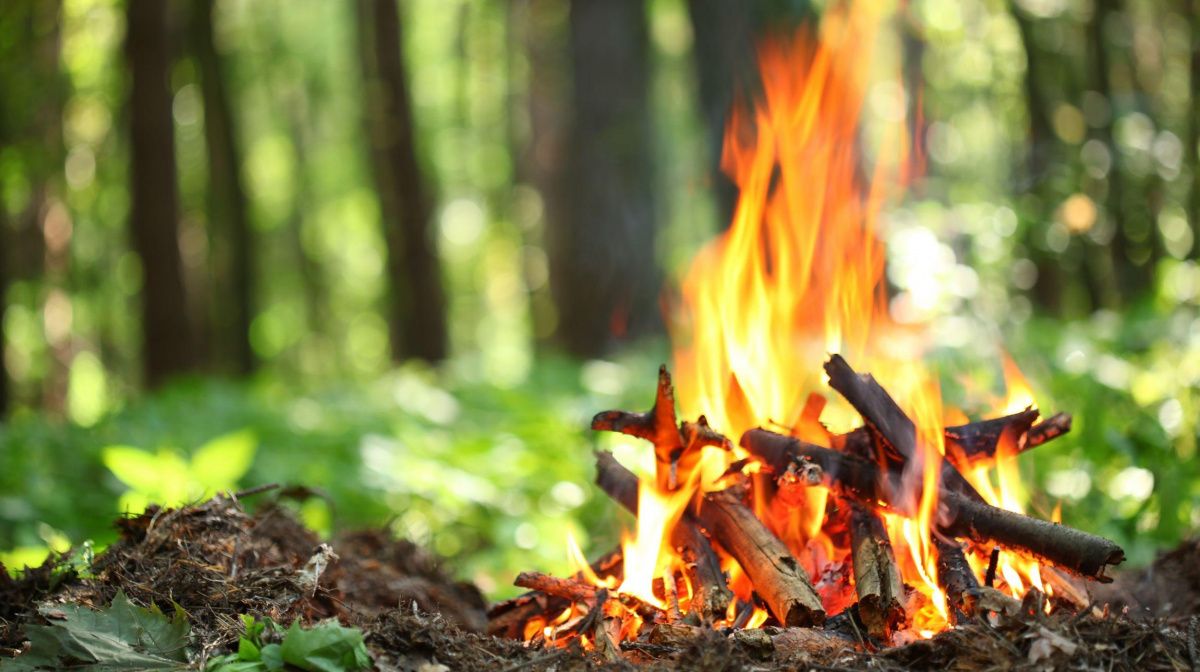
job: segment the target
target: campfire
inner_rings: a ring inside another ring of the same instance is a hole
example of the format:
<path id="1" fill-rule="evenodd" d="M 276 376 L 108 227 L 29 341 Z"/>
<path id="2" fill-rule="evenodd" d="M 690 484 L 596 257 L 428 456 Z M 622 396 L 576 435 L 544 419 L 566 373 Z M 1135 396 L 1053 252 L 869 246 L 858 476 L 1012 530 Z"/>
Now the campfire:
<path id="1" fill-rule="evenodd" d="M 1016 457 L 1069 431 L 1070 415 L 1042 415 L 1016 365 L 1004 357 L 1007 393 L 971 409 L 993 417 L 975 421 L 943 403 L 935 374 L 921 364 L 931 331 L 918 321 L 897 319 L 914 297 L 888 297 L 881 229 L 883 206 L 920 161 L 906 146 L 905 118 L 890 119 L 870 129 L 875 140 L 874 169 L 863 170 L 863 114 L 880 17 L 866 2 L 830 9 L 818 33 L 766 44 L 760 52 L 762 99 L 752 110 L 735 109 L 726 135 L 723 162 L 741 190 L 730 230 L 697 256 L 684 280 L 679 304 L 672 316 L 679 407 L 696 420 L 678 422 L 676 390 L 666 366 L 659 369 L 656 399 L 648 412 L 606 411 L 595 416 L 591 428 L 634 436 L 653 445 L 654 474 L 641 479 L 605 451 L 596 455 L 596 485 L 637 519 L 622 546 L 589 563 L 571 539 L 568 544 L 577 572 L 568 578 L 526 571 L 515 582 L 531 592 L 492 608 L 490 632 L 548 646 L 578 645 L 604 652 L 645 650 L 703 628 L 747 633 L 766 626 L 810 629 L 813 641 L 847 634 L 872 646 L 895 645 L 934 635 L 966 621 L 1001 614 L 1090 609 L 1086 581 L 1107 581 L 1106 568 L 1124 561 L 1123 549 L 1101 537 L 1024 514 Z"/>

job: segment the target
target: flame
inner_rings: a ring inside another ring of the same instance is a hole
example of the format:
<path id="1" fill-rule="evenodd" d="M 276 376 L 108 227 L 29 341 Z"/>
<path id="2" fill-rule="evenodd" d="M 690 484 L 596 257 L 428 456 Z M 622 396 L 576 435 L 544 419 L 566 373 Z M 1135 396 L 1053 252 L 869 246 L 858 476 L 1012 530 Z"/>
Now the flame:
<path id="1" fill-rule="evenodd" d="M 661 609 L 667 608 L 667 604 L 654 594 L 653 587 L 654 579 L 673 575 L 673 566 L 680 560 L 667 542 L 671 531 L 696 491 L 696 481 L 694 477 L 683 487 L 671 493 L 660 492 L 650 478 L 639 481 L 637 525 L 635 535 L 624 540 L 622 547 L 624 562 L 624 578 L 617 590 L 622 593 L 634 596 L 646 603 Z"/>
<path id="2" fill-rule="evenodd" d="M 752 111 L 734 109 L 725 138 L 723 166 L 741 188 L 730 230 L 699 253 L 682 281 L 681 329 L 673 330 L 679 400 L 683 407 L 706 415 L 711 424 L 732 437 L 767 421 L 791 421 L 805 405 L 808 393 L 820 385 L 821 363 L 828 352 L 862 353 L 874 324 L 887 320 L 883 283 L 885 251 L 875 229 L 886 191 L 885 168 L 905 156 L 896 132 L 885 142 L 869 187 L 860 173 L 860 119 L 881 15 L 876 3 L 849 3 L 829 9 L 822 24 L 819 41 L 804 33 L 792 41 L 769 42 L 759 51 L 764 97 Z"/>

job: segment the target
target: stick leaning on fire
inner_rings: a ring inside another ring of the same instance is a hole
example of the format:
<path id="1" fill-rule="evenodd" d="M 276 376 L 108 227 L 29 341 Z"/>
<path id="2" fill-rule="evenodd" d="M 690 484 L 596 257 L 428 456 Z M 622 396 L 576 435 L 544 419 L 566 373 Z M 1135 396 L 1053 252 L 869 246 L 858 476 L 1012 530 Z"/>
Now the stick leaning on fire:
<path id="1" fill-rule="evenodd" d="M 912 516 L 910 498 L 900 497 L 902 476 L 917 451 L 916 427 L 885 390 L 869 375 L 859 375 L 837 354 L 824 365 L 831 384 L 863 417 L 864 426 L 846 435 L 833 437 L 832 449 L 759 428 L 745 431 L 738 444 L 775 477 L 802 486 L 824 484 L 847 510 L 858 617 L 871 636 L 883 640 L 906 624 L 904 589 L 880 511 L 889 510 Z M 995 507 L 987 503 L 959 472 L 980 460 L 994 460 L 1003 436 L 1020 452 L 1056 438 L 1070 429 L 1070 415 L 1058 414 L 1036 425 L 1037 411 L 1031 408 L 1016 414 L 945 429 L 946 459 L 942 461 L 933 544 L 937 557 L 937 574 L 955 622 L 981 611 L 996 609 L 995 599 L 980 604 L 981 588 L 965 557 L 960 539 L 1000 546 L 1037 559 L 1065 572 L 1106 583 L 1105 567 L 1124 561 L 1122 548 L 1098 536 Z M 724 615 L 733 598 L 712 545 L 716 544 L 738 562 L 772 615 L 784 626 L 822 625 L 827 614 L 806 570 L 745 503 L 746 487 L 736 485 L 701 496 L 698 505 L 685 510 L 668 537 L 685 562 L 694 593 L 692 604 L 702 622 L 710 623 Z M 591 428 L 623 433 L 650 441 L 655 449 L 656 485 L 662 493 L 677 489 L 682 474 L 692 474 L 704 446 L 730 449 L 730 442 L 704 421 L 677 423 L 671 379 L 665 367 L 660 367 L 655 404 L 646 414 L 610 410 L 594 417 Z M 597 484 L 614 500 L 637 515 L 639 480 L 606 452 L 597 452 Z M 551 604 L 536 591 L 493 608 L 493 624 L 502 624 L 510 636 L 522 619 L 546 608 L 560 608 L 567 598 L 550 595 Z M 545 587 L 525 574 L 518 585 Z"/>

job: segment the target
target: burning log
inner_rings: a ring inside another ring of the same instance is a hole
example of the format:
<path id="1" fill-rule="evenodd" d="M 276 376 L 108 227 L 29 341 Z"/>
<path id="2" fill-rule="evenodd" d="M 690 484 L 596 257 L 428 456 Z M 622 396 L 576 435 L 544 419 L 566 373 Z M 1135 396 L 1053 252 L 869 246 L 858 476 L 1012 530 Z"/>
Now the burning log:
<path id="1" fill-rule="evenodd" d="M 1104 582 L 1110 581 L 1103 574 L 1106 565 L 1118 564 L 1124 560 L 1123 550 L 1113 542 L 1095 535 L 992 506 L 970 495 L 952 489 L 943 481 L 939 494 L 939 532 L 952 537 L 965 537 L 980 543 L 995 543 L 1027 552 L 1063 569 Z M 755 428 L 743 434 L 741 445 L 774 468 L 777 463 L 786 464 L 785 454 L 795 459 L 810 460 L 819 464 L 829 485 L 840 493 L 872 506 L 893 504 L 879 485 L 882 481 L 876 466 L 855 456 L 806 444 L 800 440 Z"/>
<path id="2" fill-rule="evenodd" d="M 707 445 L 727 449 L 731 447 L 727 438 L 710 428 L 705 418 L 701 416 L 696 423 L 685 422 L 677 426 L 673 385 L 667 367 L 663 365 L 659 368 L 656 398 L 650 410 L 644 413 L 633 413 L 617 410 L 606 411 L 595 415 L 590 426 L 594 430 L 613 431 L 648 440 L 654 445 L 656 461 L 656 484 L 661 491 L 669 491 L 678 488 L 680 472 L 689 473 L 699 455 L 699 450 Z"/>
<path id="3" fill-rule="evenodd" d="M 995 543 L 1006 547 L 1021 549 L 1066 570 L 1106 583 L 1112 580 L 1104 575 L 1105 566 L 1121 563 L 1125 558 L 1123 550 L 1116 544 L 1104 538 L 1058 524 L 1034 518 L 988 505 L 943 488 L 939 494 L 940 530 L 952 536 L 969 538 L 980 543 Z"/>
<path id="4" fill-rule="evenodd" d="M 962 548 L 958 543 L 933 535 L 933 543 L 936 555 L 937 577 L 939 586 L 945 591 L 952 623 L 961 624 L 975 611 L 973 605 L 980 588 L 979 584 L 966 558 Z"/>
<path id="5" fill-rule="evenodd" d="M 1013 439 L 1012 445 L 1018 452 L 1025 446 L 1030 429 L 1038 416 L 1037 409 L 1029 408 L 1019 413 L 946 428 L 944 432 L 946 440 L 946 453 L 960 469 L 977 460 L 994 458 L 1001 439 L 1007 433 Z"/>
<path id="6" fill-rule="evenodd" d="M 749 430 L 742 435 L 739 444 L 777 474 L 783 474 L 793 462 L 807 463 L 820 468 L 823 483 L 842 494 L 868 504 L 887 501 L 879 476 L 879 469 L 875 464 L 854 454 L 839 451 L 811 444 L 799 439 L 758 428 Z"/>
<path id="7" fill-rule="evenodd" d="M 698 605 L 703 620 L 710 621 L 723 616 L 733 598 L 731 591 L 727 588 L 719 560 L 708 541 L 699 530 L 691 512 L 685 512 L 672 531 L 670 539 L 672 546 L 681 549 L 684 561 L 688 564 L 694 579 L 695 595 L 693 602 Z M 638 477 L 620 464 L 609 452 L 597 451 L 596 456 L 596 484 L 615 501 L 636 516 L 638 508 Z"/>
<path id="8" fill-rule="evenodd" d="M 514 585 L 538 591 L 573 602 L 580 602 L 589 603 L 595 600 L 596 594 L 596 588 L 583 582 L 571 579 L 556 577 L 539 572 L 529 571 L 520 573 L 514 581 Z"/>
<path id="9" fill-rule="evenodd" d="M 860 617 L 871 636 L 886 640 L 892 632 L 903 627 L 906 620 L 903 584 L 888 535 L 879 514 L 860 504 L 849 501 L 851 549 L 856 590 Z"/>
<path id="10" fill-rule="evenodd" d="M 732 491 L 726 490 L 708 494 L 703 498 L 700 508 L 700 520 L 714 540 L 734 557 L 751 580 L 757 593 L 761 596 L 780 623 L 787 627 L 819 625 L 824 622 L 825 613 L 820 600 L 806 572 L 787 549 L 741 501 Z"/>
<path id="11" fill-rule="evenodd" d="M 550 613 L 560 612 L 570 605 L 570 600 L 534 590 L 496 604 L 488 611 L 488 621 L 487 634 L 512 639 L 519 638 L 527 622 L 536 617 L 542 617 Z M 623 560 L 619 548 L 601 556 L 590 564 L 591 571 L 599 576 L 621 575 Z M 583 581 L 583 573 L 577 573 L 570 578 L 578 583 Z"/>
<path id="12" fill-rule="evenodd" d="M 1025 445 L 1025 449 L 1033 448 L 1069 432 L 1072 424 L 1072 418 L 1070 414 L 1064 413 L 1059 413 L 1035 425 L 1028 432 Z"/>

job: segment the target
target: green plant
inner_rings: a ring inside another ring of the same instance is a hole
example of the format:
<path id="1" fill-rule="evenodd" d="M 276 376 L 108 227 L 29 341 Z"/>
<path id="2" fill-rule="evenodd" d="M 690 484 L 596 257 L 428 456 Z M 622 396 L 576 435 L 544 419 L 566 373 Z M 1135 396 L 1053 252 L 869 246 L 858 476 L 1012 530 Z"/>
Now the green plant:
<path id="1" fill-rule="evenodd" d="M 238 652 L 211 659 L 206 668 L 207 672 L 273 672 L 289 666 L 312 672 L 339 672 L 366 669 L 372 664 L 360 630 L 341 626 L 335 621 L 325 621 L 305 630 L 296 621 L 286 630 L 269 618 L 261 619 L 243 614 L 244 633 L 239 640 Z"/>
<path id="2" fill-rule="evenodd" d="M 241 430 L 214 438 L 195 450 L 189 460 L 175 450 L 167 447 L 161 447 L 154 453 L 123 445 L 109 445 L 102 450 L 101 458 L 106 467 L 130 489 L 120 496 L 119 505 L 123 512 L 140 513 L 151 503 L 167 506 L 174 506 L 206 497 L 220 491 L 233 489 L 252 465 L 257 445 L 255 434 L 249 430 Z"/>

